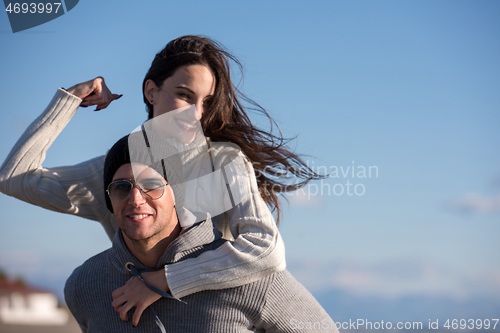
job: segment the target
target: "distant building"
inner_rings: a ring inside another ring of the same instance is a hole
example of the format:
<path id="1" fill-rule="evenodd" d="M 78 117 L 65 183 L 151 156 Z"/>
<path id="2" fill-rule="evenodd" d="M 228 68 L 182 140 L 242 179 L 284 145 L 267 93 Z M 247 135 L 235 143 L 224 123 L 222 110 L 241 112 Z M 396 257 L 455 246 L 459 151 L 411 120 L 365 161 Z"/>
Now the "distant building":
<path id="1" fill-rule="evenodd" d="M 39 289 L 31 287 L 20 281 L 14 281 L 0 277 L 0 323 L 6 324 L 27 325 L 49 325 L 53 326 L 64 325 L 68 322 L 69 316 L 68 312 L 64 309 L 58 307 L 58 299 L 53 293 Z"/>

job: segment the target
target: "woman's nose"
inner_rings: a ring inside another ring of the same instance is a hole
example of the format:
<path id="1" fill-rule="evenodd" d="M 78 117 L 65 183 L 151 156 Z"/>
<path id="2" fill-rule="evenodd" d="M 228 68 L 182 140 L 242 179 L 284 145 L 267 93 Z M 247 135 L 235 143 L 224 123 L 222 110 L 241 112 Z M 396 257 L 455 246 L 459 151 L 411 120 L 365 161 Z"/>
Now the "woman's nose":
<path id="1" fill-rule="evenodd" d="M 192 114 L 192 117 L 196 120 L 200 120 L 204 111 L 204 103 L 205 102 L 201 101 L 197 103 L 196 102 L 194 110 L 191 110 Z"/>
<path id="2" fill-rule="evenodd" d="M 197 103 L 195 104 L 191 104 L 186 110 L 182 111 L 183 119 L 187 121 L 195 122 L 200 120 L 202 116 L 203 112 L 203 103 Z"/>

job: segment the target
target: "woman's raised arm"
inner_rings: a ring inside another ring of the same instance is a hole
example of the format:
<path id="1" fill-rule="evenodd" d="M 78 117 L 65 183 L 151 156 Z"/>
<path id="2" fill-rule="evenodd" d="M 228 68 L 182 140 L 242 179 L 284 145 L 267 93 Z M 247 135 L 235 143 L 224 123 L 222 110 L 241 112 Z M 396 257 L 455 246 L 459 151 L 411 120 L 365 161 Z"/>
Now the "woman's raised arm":
<path id="1" fill-rule="evenodd" d="M 72 166 L 47 169 L 42 167 L 47 150 L 71 119 L 80 105 L 86 106 L 95 105 L 101 109 L 109 105 L 111 101 L 121 96 L 110 93 L 102 78 L 98 78 L 75 85 L 67 91 L 59 89 L 45 110 L 26 130 L 13 147 L 0 169 L 0 191 L 8 195 L 38 206 L 54 211 L 71 214 L 98 221 L 102 223 L 108 235 L 112 238 L 116 229 L 116 223 L 105 207 L 102 185 L 102 171 L 104 160 L 103 156 Z"/>

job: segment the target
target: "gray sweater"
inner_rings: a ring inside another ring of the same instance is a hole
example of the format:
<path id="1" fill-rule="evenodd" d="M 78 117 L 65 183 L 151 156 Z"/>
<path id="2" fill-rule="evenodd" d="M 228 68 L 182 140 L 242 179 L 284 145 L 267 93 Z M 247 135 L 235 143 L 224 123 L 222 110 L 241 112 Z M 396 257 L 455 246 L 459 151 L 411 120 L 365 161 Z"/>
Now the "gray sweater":
<path id="1" fill-rule="evenodd" d="M 158 316 L 168 332 L 297 332 L 301 331 L 314 332 L 338 332 L 333 321 L 310 293 L 285 270 L 260 279 L 255 282 L 227 289 L 202 291 L 181 298 L 186 304 L 174 299 L 162 298 L 150 306 Z M 84 332 L 161 332 L 148 312 L 152 309 L 146 309 L 137 327 L 133 327 L 131 323 L 122 321 L 111 305 L 112 299 L 111 292 L 124 284 L 132 275 L 125 267 L 125 263 L 132 262 L 139 270 L 146 269 L 130 252 L 124 242 L 119 229 L 113 240 L 113 247 L 91 258 L 73 272 L 65 285 L 65 295 L 68 306 Z M 202 253 L 219 247 L 227 241 L 221 238 L 221 234 L 209 221 L 200 223 L 182 232 L 180 236 L 169 245 L 157 263 L 157 267 L 195 257 Z M 203 276 L 198 277 L 203 281 Z"/>

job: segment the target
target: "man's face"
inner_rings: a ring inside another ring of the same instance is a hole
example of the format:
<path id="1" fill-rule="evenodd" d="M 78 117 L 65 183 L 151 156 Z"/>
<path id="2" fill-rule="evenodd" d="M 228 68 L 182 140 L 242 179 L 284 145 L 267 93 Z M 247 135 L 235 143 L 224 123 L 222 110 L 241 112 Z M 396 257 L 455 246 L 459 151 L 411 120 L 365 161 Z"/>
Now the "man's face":
<path id="1" fill-rule="evenodd" d="M 171 188 L 167 185 L 164 189 L 164 193 L 161 198 L 154 200 L 143 195 L 139 189 L 135 186 L 128 197 L 123 201 L 118 203 L 112 202 L 113 210 L 117 223 L 124 235 L 124 237 L 134 241 L 148 241 L 157 242 L 168 237 L 178 225 L 174 204 L 175 204 Z M 127 180 L 135 184 L 150 178 L 159 179 L 166 183 L 165 179 L 153 169 L 145 165 L 133 163 L 135 164 L 124 164 L 117 170 L 112 181 L 121 180 Z"/>

